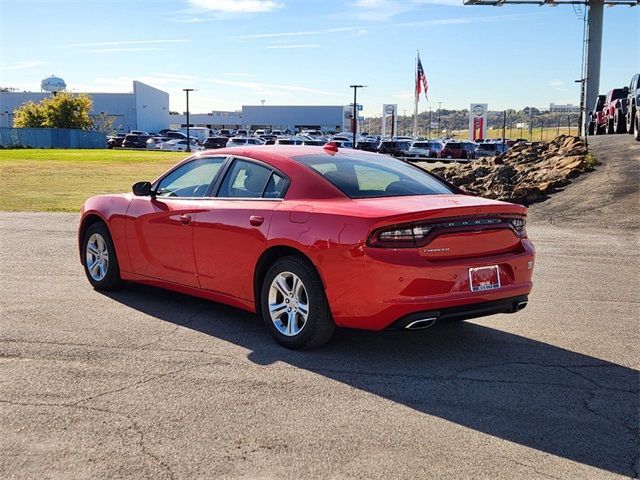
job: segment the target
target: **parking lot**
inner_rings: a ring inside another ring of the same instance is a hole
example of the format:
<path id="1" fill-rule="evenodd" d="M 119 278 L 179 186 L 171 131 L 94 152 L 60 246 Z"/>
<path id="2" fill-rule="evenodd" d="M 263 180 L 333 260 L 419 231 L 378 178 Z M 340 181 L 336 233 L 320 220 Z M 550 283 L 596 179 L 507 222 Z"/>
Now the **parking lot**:
<path id="1" fill-rule="evenodd" d="M 0 213 L 0 310 L 0 468 L 3 478 L 528 478 L 594 478 L 635 477 L 640 473 L 638 435 L 639 389 L 638 217 L 640 148 L 629 135 L 593 138 L 594 150 L 603 165 L 548 201 L 531 207 L 529 234 L 538 249 L 534 291 L 525 311 L 412 332 L 338 331 L 331 343 L 322 349 L 303 352 L 286 351 L 273 342 L 256 316 L 225 306 L 148 287 L 134 286 L 107 295 L 91 290 L 78 259 L 75 234 L 78 214 Z"/>

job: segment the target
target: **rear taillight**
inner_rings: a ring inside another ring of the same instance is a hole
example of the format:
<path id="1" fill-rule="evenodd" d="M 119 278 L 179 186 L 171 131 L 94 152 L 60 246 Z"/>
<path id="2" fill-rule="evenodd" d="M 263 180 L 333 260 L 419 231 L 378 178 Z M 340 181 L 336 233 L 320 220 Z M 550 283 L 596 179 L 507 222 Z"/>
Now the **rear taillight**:
<path id="1" fill-rule="evenodd" d="M 415 247 L 420 246 L 425 240 L 431 229 L 429 225 L 416 224 L 412 225 L 395 226 L 388 229 L 381 229 L 374 232 L 369 238 L 368 245 L 374 247 L 398 248 Z"/>
<path id="2" fill-rule="evenodd" d="M 510 219 L 509 221 L 513 227 L 518 237 L 522 237 L 520 238 L 526 237 L 526 220 L 522 218 L 517 218 L 519 219 Z"/>
<path id="3" fill-rule="evenodd" d="M 366 244 L 371 247 L 394 248 L 408 248 L 425 246 L 436 236 L 440 233 L 455 231 L 477 230 L 509 228 L 520 238 L 526 237 L 526 220 L 522 218 L 514 218 L 494 217 L 492 218 L 455 218 L 437 222 L 396 225 L 375 230 L 370 236 Z"/>

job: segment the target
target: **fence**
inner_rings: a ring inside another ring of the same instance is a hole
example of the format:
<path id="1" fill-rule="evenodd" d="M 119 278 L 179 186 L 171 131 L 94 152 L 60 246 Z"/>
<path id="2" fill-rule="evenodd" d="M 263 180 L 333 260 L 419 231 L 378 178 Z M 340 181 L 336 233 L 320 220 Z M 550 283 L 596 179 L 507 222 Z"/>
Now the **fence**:
<path id="1" fill-rule="evenodd" d="M 83 149 L 93 149 L 106 148 L 106 138 L 105 134 L 93 131 L 70 129 L 36 128 L 0 128 L 0 146 L 5 148 L 18 147 L 47 148 L 55 148 L 70 149 L 74 148 Z"/>

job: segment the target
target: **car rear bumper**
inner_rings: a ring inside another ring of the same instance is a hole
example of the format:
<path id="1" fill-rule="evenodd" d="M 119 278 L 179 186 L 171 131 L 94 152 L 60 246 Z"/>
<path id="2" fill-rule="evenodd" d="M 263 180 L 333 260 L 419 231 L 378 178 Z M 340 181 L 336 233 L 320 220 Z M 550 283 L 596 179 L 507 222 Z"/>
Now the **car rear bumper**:
<path id="1" fill-rule="evenodd" d="M 409 252 L 386 252 L 370 252 L 358 258 L 351 256 L 350 261 L 345 264 L 345 255 L 341 259 L 341 267 L 337 272 L 321 269 L 325 281 L 327 297 L 336 325 L 343 327 L 376 330 L 382 330 L 411 315 L 457 308 L 476 310 L 478 305 L 505 301 L 507 306 L 499 305 L 498 311 L 481 314 L 501 313 L 505 310 L 513 311 L 508 299 L 528 296 L 531 290 L 535 250 L 529 241 L 525 239 L 517 251 L 472 258 L 430 260 L 418 259 Z M 469 268 L 498 265 L 501 281 L 500 287 L 483 291 L 470 291 Z M 381 256 L 373 257 L 377 253 Z"/>
<path id="2" fill-rule="evenodd" d="M 402 317 L 391 324 L 387 329 L 398 330 L 411 330 L 427 328 L 433 325 L 437 322 L 451 322 L 458 321 L 503 313 L 515 313 L 525 308 L 528 302 L 528 296 L 522 295 L 502 299 L 454 307 L 445 308 L 437 310 L 430 310 L 413 313 Z"/>

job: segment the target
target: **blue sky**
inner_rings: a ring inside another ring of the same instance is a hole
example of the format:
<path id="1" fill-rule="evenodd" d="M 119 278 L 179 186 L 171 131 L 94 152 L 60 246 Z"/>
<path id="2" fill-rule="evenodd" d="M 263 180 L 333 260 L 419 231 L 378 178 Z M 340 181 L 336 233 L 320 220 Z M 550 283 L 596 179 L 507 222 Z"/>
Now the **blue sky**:
<path id="1" fill-rule="evenodd" d="M 414 60 L 418 48 L 430 85 L 428 103 L 422 96 L 419 111 L 435 108 L 441 100 L 443 108 L 467 108 L 470 102 L 487 102 L 490 109 L 521 108 L 527 105 L 547 107 L 550 102 L 578 104 L 579 91 L 574 81 L 581 76 L 582 24 L 571 7 L 506 6 L 502 7 L 463 6 L 460 0 L 113 0 L 0 0 L 0 86 L 39 91 L 39 80 L 51 74 L 63 77 L 71 91 L 130 92 L 134 78 L 171 93 L 171 110 L 184 111 L 183 87 L 197 88 L 191 96 L 191 111 L 234 110 L 245 104 L 293 105 L 300 104 L 326 105 L 347 104 L 352 101 L 351 83 L 369 86 L 358 94 L 366 115 L 379 115 L 384 103 L 397 103 L 400 112 L 413 110 Z M 619 7 L 605 8 L 601 91 L 628 84 L 631 76 L 640 70 L 640 8 Z"/>

